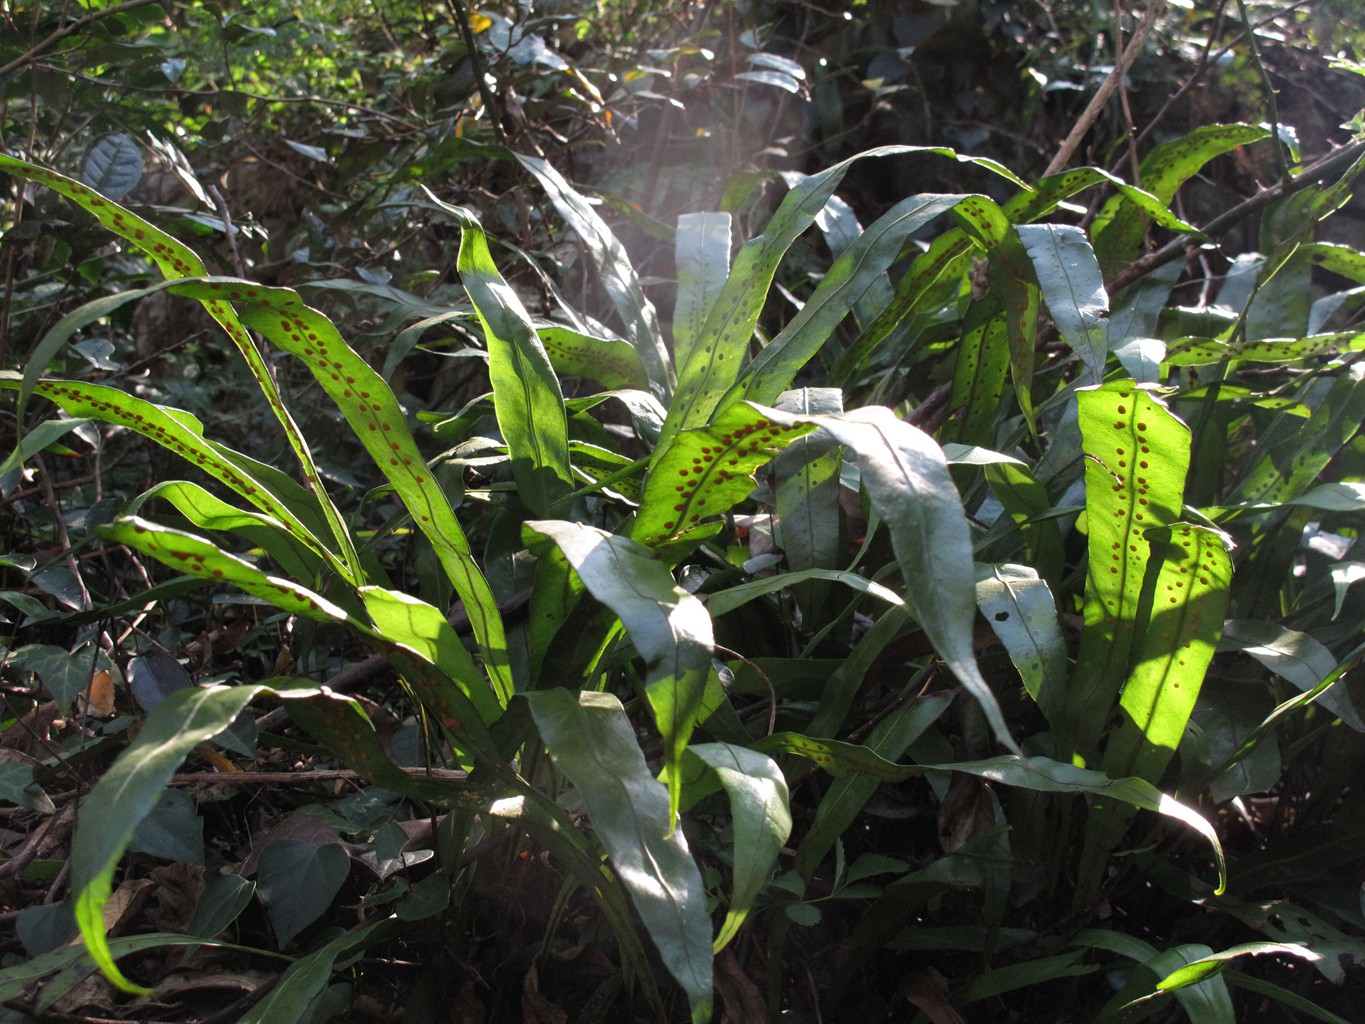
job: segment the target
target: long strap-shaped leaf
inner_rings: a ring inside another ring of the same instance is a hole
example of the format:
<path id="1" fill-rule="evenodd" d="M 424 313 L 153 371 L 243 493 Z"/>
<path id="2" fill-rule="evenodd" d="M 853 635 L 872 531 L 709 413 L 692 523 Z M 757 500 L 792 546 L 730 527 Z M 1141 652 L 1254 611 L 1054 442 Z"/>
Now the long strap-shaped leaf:
<path id="1" fill-rule="evenodd" d="M 602 275 L 603 284 L 616 307 L 644 366 L 651 384 L 661 397 L 671 394 L 674 386 L 674 371 L 664 345 L 656 311 L 645 295 L 624 248 L 592 206 L 548 163 L 538 158 L 518 154 L 518 159 L 527 170 L 534 174 L 546 190 L 559 213 L 587 247 L 593 263 Z"/>
<path id="2" fill-rule="evenodd" d="M 363 634 L 396 659 L 425 706 L 473 752 L 487 754 L 495 748 L 484 725 L 498 714 L 501 706 L 487 688 L 441 611 L 412 597 L 372 587 L 362 589 L 370 622 L 292 581 L 270 576 L 250 563 L 216 546 L 210 540 L 133 517 L 125 517 L 101 528 L 102 535 L 198 577 L 232 585 L 292 613 L 313 619 L 343 624 Z"/>
<path id="3" fill-rule="evenodd" d="M 711 419 L 742 372 L 747 351 L 779 263 L 796 238 L 811 225 L 854 162 L 868 158 L 915 152 L 937 154 L 951 159 L 978 163 L 1023 186 L 1021 182 L 996 162 L 961 156 L 947 148 L 881 147 L 851 157 L 819 173 L 802 179 L 784 198 L 761 235 L 745 244 L 737 255 L 728 278 L 686 363 L 678 369 L 678 387 L 661 440 L 664 445 L 678 431 L 703 425 Z"/>
<path id="4" fill-rule="evenodd" d="M 632 539 L 651 547 L 664 547 L 711 516 L 724 515 L 754 489 L 753 473 L 788 442 L 810 432 L 814 428 L 805 424 L 784 424 L 765 417 L 762 411 L 748 404 L 738 404 L 722 412 L 713 424 L 682 431 L 656 456 L 632 530 Z"/>
<path id="5" fill-rule="evenodd" d="M 971 227 L 944 233 L 934 240 L 927 251 L 921 254 L 897 283 L 893 300 L 831 369 L 831 379 L 837 383 L 848 379 L 913 311 L 934 284 L 946 275 L 963 272 L 965 259 L 976 246 L 984 244 Z M 1062 202 L 1082 191 L 1098 185 L 1114 187 L 1126 202 L 1134 205 L 1155 222 L 1176 231 L 1198 235 L 1197 230 L 1171 213 L 1157 198 L 1097 168 L 1079 168 L 1042 179 L 1004 204 L 1002 210 L 1010 224 L 1027 224 L 1049 214 Z"/>
<path id="6" fill-rule="evenodd" d="M 1212 529 L 1178 523 L 1168 530 L 1156 530 L 1138 609 L 1138 638 L 1133 645 L 1132 670 L 1120 698 L 1121 721 L 1110 733 L 1101 767 L 1111 777 L 1133 776 L 1157 784 L 1180 743 L 1220 636 L 1228 597 L 1231 569 L 1226 536 Z M 1087 903 L 1099 889 L 1109 851 L 1119 842 L 1132 816 L 1130 810 L 1099 800 L 1090 808 L 1077 883 L 1077 906 Z"/>
<path id="7" fill-rule="evenodd" d="M 1019 752 L 992 690 L 980 673 L 973 648 L 973 624 L 976 612 L 972 542 L 966 516 L 941 448 L 928 435 L 881 407 L 870 407 L 834 416 L 798 416 L 767 409 L 767 418 L 781 424 L 805 422 L 824 428 L 839 442 L 858 453 L 863 482 L 875 508 L 889 527 L 894 551 L 903 576 L 907 602 L 939 654 L 980 705 L 998 741 L 1012 751 Z"/>
<path id="8" fill-rule="evenodd" d="M 1042 295 L 1064 341 L 1080 358 L 1086 370 L 1086 383 L 1099 384 L 1103 379 L 1108 349 L 1108 302 L 1099 265 L 1083 231 L 1075 226 L 1044 224 L 1018 226 L 1017 232 L 1031 260 Z"/>
<path id="9" fill-rule="evenodd" d="M 1086 516 L 1088 535 L 1088 572 L 1081 643 L 1061 736 L 1060 757 L 1078 753 L 1092 763 L 1096 746 L 1130 666 L 1142 586 L 1150 556 L 1146 530 L 1170 525 L 1179 517 L 1189 463 L 1190 435 L 1188 428 L 1167 410 L 1154 393 L 1127 380 L 1077 392 L 1079 416 L 1085 454 Z"/>
<path id="10" fill-rule="evenodd" d="M 175 290 L 197 297 L 239 294 L 243 320 L 304 363 L 339 409 L 430 543 L 467 610 L 474 635 L 482 647 L 486 668 L 504 707 L 513 690 L 502 619 L 492 592 L 473 558 L 467 540 L 446 495 L 428 469 L 390 387 L 343 339 L 332 322 L 289 289 L 252 286 L 228 279 L 210 279 L 186 283 Z"/>
<path id="11" fill-rule="evenodd" d="M 499 274 L 488 248 L 486 236 L 477 218 L 468 210 L 444 204 L 432 197 L 457 223 L 463 233 L 456 266 L 483 328 L 489 356 L 489 373 L 493 388 L 495 413 L 510 455 L 519 497 L 536 516 L 551 516 L 572 490 L 567 424 L 562 391 L 546 352 L 520 300 Z"/>
<path id="12" fill-rule="evenodd" d="M 677 275 L 677 294 L 673 324 L 673 347 L 675 366 L 685 365 L 703 332 L 708 314 L 722 290 L 730 269 L 731 217 L 728 213 L 707 212 L 681 215 L 678 219 L 675 248 Z"/>
<path id="13" fill-rule="evenodd" d="M 613 695 L 557 689 L 526 694 L 538 729 L 556 766 L 570 779 L 582 798 L 596 832 L 667 967 L 689 997 L 693 1024 L 710 1020 L 712 1004 L 712 936 L 700 873 L 680 830 L 674 828 L 675 814 L 668 795 L 649 769 L 621 703 Z"/>
<path id="14" fill-rule="evenodd" d="M 664 777 L 667 781 L 672 814 L 676 817 L 681 791 L 680 762 L 695 723 L 709 672 L 713 639 L 711 618 L 700 600 L 677 586 L 665 564 L 636 542 L 583 524 L 559 521 L 531 521 L 525 526 L 555 542 L 591 594 L 617 614 L 646 665 L 646 688 L 665 747 Z"/>
<path id="15" fill-rule="evenodd" d="M 51 170 L 0 154 L 0 168 L 45 186 L 69 198 L 94 215 L 104 227 L 135 246 L 155 261 L 167 278 L 205 277 L 207 271 L 201 259 L 188 247 L 135 214 L 83 184 Z M 235 295 L 223 294 L 204 299 L 205 308 L 229 335 L 283 428 L 290 445 L 332 531 L 349 579 L 356 581 L 364 574 L 349 531 L 325 490 L 307 444 L 284 403 L 260 353 L 238 319 L 231 303 Z M 250 299 L 256 286 L 244 282 L 240 289 L 242 299 Z"/>
<path id="16" fill-rule="evenodd" d="M 909 235 L 970 196 L 927 194 L 912 196 L 900 202 L 861 233 L 855 241 L 840 254 L 797 315 L 754 359 L 741 379 L 718 405 L 722 409 L 740 398 L 771 405 L 832 334 L 837 326 L 867 291 L 879 282 L 889 289 L 883 275 L 898 257 Z"/>
<path id="17" fill-rule="evenodd" d="M 40 380 L 33 385 L 33 393 L 50 400 L 70 415 L 119 425 L 159 443 L 239 494 L 276 521 L 293 538 L 323 558 L 345 578 L 349 578 L 349 569 L 318 535 L 325 529 L 315 501 L 305 490 L 284 475 L 205 438 L 199 421 L 187 412 L 158 405 L 104 385 L 76 381 Z M 0 388 L 11 389 L 20 387 L 19 375 L 11 371 L 0 371 Z"/>

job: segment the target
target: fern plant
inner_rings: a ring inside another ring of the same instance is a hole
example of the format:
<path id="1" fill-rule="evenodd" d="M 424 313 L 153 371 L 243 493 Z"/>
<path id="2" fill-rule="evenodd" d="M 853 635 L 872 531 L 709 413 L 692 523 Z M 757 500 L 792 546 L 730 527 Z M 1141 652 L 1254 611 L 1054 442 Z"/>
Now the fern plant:
<path id="1" fill-rule="evenodd" d="M 850 165 L 910 150 L 874 150 L 795 182 L 763 230 L 733 254 L 728 214 L 688 214 L 676 226 L 678 296 L 667 335 L 623 247 L 591 205 L 546 162 L 520 158 L 599 268 L 622 338 L 561 301 L 554 320 L 532 318 L 499 272 L 475 215 L 428 197 L 461 231 L 457 268 L 486 343 L 499 468 L 510 484 L 495 527 L 531 568 L 526 621 L 509 623 L 438 470 L 422 453 L 390 385 L 295 291 L 209 275 L 191 249 L 81 182 L 4 155 L 0 169 L 62 194 L 160 265 L 167 290 L 199 300 L 229 335 L 288 440 L 298 478 L 209 439 L 194 416 L 107 385 L 41 377 L 48 360 L 79 325 L 108 314 L 108 301 L 77 310 L 49 334 L 24 373 L 0 377 L 26 410 L 32 399 L 142 435 L 194 464 L 202 480 L 167 481 L 147 493 L 174 506 L 183 522 L 124 515 L 102 535 L 204 582 L 230 585 L 298 617 L 345 627 L 387 657 L 459 774 L 412 774 L 393 761 L 359 703 L 299 678 L 183 689 L 160 704 L 84 805 L 72 857 L 72 900 L 87 950 L 109 979 L 134 992 L 114 957 L 181 937 L 107 938 L 102 914 L 121 855 L 183 758 L 260 698 L 275 698 L 330 755 L 389 791 L 451 812 L 443 863 L 458 865 L 492 829 L 515 829 L 547 849 L 608 923 L 625 977 L 662 1018 L 665 998 L 649 965 L 657 954 L 699 1022 L 713 1015 L 713 959 L 763 911 L 771 1002 L 782 1004 L 782 964 L 792 936 L 840 899 L 866 902 L 828 967 L 835 993 L 882 950 L 951 941 L 979 959 L 953 994 L 962 1005 L 1123 964 L 1128 982 L 1097 1003 L 1095 987 L 1071 989 L 1074 1004 L 1116 1019 L 1174 998 L 1201 1020 L 1233 1020 L 1228 981 L 1295 1006 L 1293 994 L 1263 979 L 1219 971 L 1229 959 L 1267 951 L 1314 961 L 1313 943 L 1268 929 L 1261 944 L 1166 947 L 1089 927 L 1098 907 L 1146 876 L 1248 923 L 1250 910 L 1229 883 L 1209 799 L 1241 796 L 1236 775 L 1315 700 L 1351 728 L 1361 721 L 1337 681 L 1362 653 L 1281 625 L 1275 605 L 1296 604 L 1295 541 L 1312 509 L 1359 513 L 1359 486 L 1314 483 L 1351 444 L 1362 417 L 1350 317 L 1352 290 L 1303 301 L 1315 264 L 1361 284 L 1365 256 L 1302 233 L 1336 205 L 1361 167 L 1286 194 L 1264 263 L 1219 306 L 1188 310 L 1172 302 L 1179 264 L 1145 257 L 1145 232 L 1208 241 L 1170 210 L 1177 189 L 1211 159 L 1268 133 L 1239 125 L 1211 127 L 1151 152 L 1135 187 L 1093 168 L 1026 183 L 996 164 L 936 148 L 915 153 L 985 167 L 1015 193 L 1002 203 L 982 194 L 910 196 L 864 229 L 834 195 Z M 250 330 L 298 361 L 344 418 L 452 588 L 472 641 L 467 645 L 442 606 L 397 589 L 366 553 L 368 534 L 338 508 Z M 883 783 L 933 795 L 944 830 L 928 864 L 870 848 L 851 864 L 855 825 Z M 1243 650 L 1303 689 L 1241 732 L 1212 741 L 1206 721 L 1227 694 L 1205 685 L 1219 647 Z M 397 934 L 405 904 L 299 957 L 245 1020 L 283 1019 L 309 1003 L 340 958 Z M 779 267 L 796 239 L 819 222 L 834 258 L 795 316 L 765 340 L 759 325 Z M 930 899 L 961 886 L 980 890 L 981 939 L 915 925 Z M 913 374 L 935 375 L 948 416 L 937 441 L 908 408 L 843 403 L 898 394 Z M 788 652 L 730 651 L 716 641 L 719 626 L 777 609 Z M 769 510 L 782 556 L 743 557 L 732 514 L 755 499 Z M 611 398 L 631 411 L 636 457 L 609 449 L 585 411 Z M 1137 811 L 1158 812 L 1206 839 L 1217 879 L 1174 841 L 1143 853 L 1156 827 Z M 1110 194 L 1087 229 L 1061 222 L 1072 198 L 1097 187 Z M 677 827 L 723 792 L 726 838 Z M 729 870 L 717 924 L 695 841 Z M 1287 368 L 1274 389 L 1239 384 L 1246 364 Z M 58 956 L 0 976 L 0 988 L 60 966 Z M 565 401 L 562 378 L 600 383 L 604 392 Z M 836 387 L 795 387 L 819 365 Z M 39 424 L 20 445 L 30 452 L 50 439 Z M 856 509 L 866 520 L 862 541 L 848 546 Z M 580 801 L 593 832 L 577 827 L 569 801 Z M 914 236 L 936 220 L 944 230 L 924 246 Z M 545 756 L 573 791 L 556 790 Z"/>

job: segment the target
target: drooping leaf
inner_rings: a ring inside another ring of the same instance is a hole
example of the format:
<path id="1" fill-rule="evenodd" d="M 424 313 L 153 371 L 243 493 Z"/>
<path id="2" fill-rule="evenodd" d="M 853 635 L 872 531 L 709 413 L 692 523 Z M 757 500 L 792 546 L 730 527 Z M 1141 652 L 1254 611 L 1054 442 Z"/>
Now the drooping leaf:
<path id="1" fill-rule="evenodd" d="M 263 287 L 230 280 L 207 280 L 179 286 L 176 290 L 196 297 L 217 296 L 243 304 L 242 318 L 281 348 L 300 358 L 345 416 L 352 429 L 390 482 L 428 541 L 469 614 L 473 632 L 483 651 L 486 669 L 503 702 L 510 697 L 512 686 L 503 626 L 495 598 L 471 554 L 467 540 L 445 492 L 428 469 L 390 387 L 342 338 L 333 323 L 320 313 L 304 305 L 298 294 L 288 289 Z"/>
<path id="2" fill-rule="evenodd" d="M 225 330 L 281 425 L 306 480 L 314 487 L 315 501 L 329 527 L 345 568 L 342 575 L 353 580 L 360 575 L 359 559 L 342 517 L 324 489 L 308 446 L 281 397 L 265 361 L 238 318 L 229 300 L 254 298 L 256 285 L 244 282 L 237 295 L 198 295 L 211 317 Z M 0 154 L 0 168 L 45 186 L 69 198 L 95 216 L 106 229 L 134 245 L 154 261 L 167 279 L 201 278 L 207 273 L 203 261 L 187 246 L 135 214 L 80 183 L 48 169 Z"/>
<path id="3" fill-rule="evenodd" d="M 1274 624 L 1242 620 L 1228 620 L 1224 625 L 1219 650 L 1240 650 L 1305 692 L 1314 689 L 1337 668 L 1337 659 L 1326 647 L 1309 635 Z M 1365 732 L 1365 718 L 1350 700 L 1350 696 L 1338 686 L 1325 691 L 1317 701 L 1343 720 L 1345 724 L 1359 732 Z"/>
<path id="4" fill-rule="evenodd" d="M 128 513 L 135 513 L 152 498 L 162 498 L 171 503 L 193 526 L 206 530 L 235 532 L 266 552 L 290 577 L 309 580 L 321 574 L 326 564 L 306 545 L 295 539 L 294 534 L 272 516 L 237 508 L 193 482 L 173 480 L 158 484 L 138 496 L 127 508 Z"/>
<path id="5" fill-rule="evenodd" d="M 602 276 L 602 282 L 626 327 L 628 339 L 634 346 L 650 382 L 659 398 L 672 394 L 675 378 L 674 369 L 664 345 L 656 311 L 645 295 L 624 247 L 596 211 L 564 178 L 559 172 L 544 160 L 520 154 L 516 157 L 538 180 L 565 221 L 578 236 L 588 251 L 591 263 Z"/>
<path id="6" fill-rule="evenodd" d="M 394 917 L 379 919 L 354 931 L 346 932 L 295 961 L 262 999 L 237 1020 L 237 1024 L 273 1024 L 277 1022 L 304 1020 L 310 1006 L 331 978 L 337 961 L 382 939 L 398 934 L 402 924 Z"/>
<path id="7" fill-rule="evenodd" d="M 713 942 L 713 951 L 718 953 L 738 934 L 762 886 L 769 880 L 781 849 L 790 836 L 792 824 L 786 780 L 771 759 L 759 752 L 724 743 L 697 744 L 688 748 L 686 757 L 698 759 L 716 777 L 728 796 L 734 837 L 733 848 L 732 890 L 726 916 Z"/>
<path id="8" fill-rule="evenodd" d="M 883 408 L 871 407 L 835 416 L 800 417 L 772 410 L 767 418 L 783 425 L 804 422 L 822 427 L 839 442 L 858 453 L 862 479 L 874 506 L 887 524 L 904 581 L 908 606 L 956 677 L 979 703 L 998 741 L 1011 750 L 1018 750 L 995 696 L 980 673 L 973 648 L 973 624 L 976 612 L 972 547 L 966 516 L 941 448 L 930 437 Z"/>
<path id="9" fill-rule="evenodd" d="M 1163 211 L 1169 207 L 1177 190 L 1210 160 L 1237 147 L 1267 138 L 1270 134 L 1266 128 L 1240 124 L 1222 125 L 1202 125 L 1183 137 L 1154 147 L 1140 162 L 1137 180 Z M 1094 223 L 1092 234 L 1106 276 L 1111 275 L 1140 254 L 1143 216 L 1152 216 L 1153 210 L 1133 204 L 1125 204 L 1120 196 L 1114 196 L 1102 207 Z"/>
<path id="10" fill-rule="evenodd" d="M 154 809 L 173 773 L 192 749 L 228 727 L 249 702 L 269 688 L 258 684 L 234 687 L 218 686 L 180 691 L 163 700 L 148 716 L 136 740 L 101 777 L 80 811 L 71 857 L 71 892 L 76 918 L 89 953 L 108 979 L 126 992 L 151 993 L 127 980 L 114 963 L 101 910 L 110 896 L 113 871 L 139 823 Z"/>
<path id="11" fill-rule="evenodd" d="M 646 665 L 645 685 L 665 747 L 664 777 L 668 785 L 670 811 L 676 816 L 681 787 L 680 762 L 695 721 L 710 670 L 712 622 L 700 600 L 677 586 L 666 566 L 635 542 L 582 524 L 557 521 L 531 521 L 525 527 L 553 539 L 592 596 L 616 613 Z"/>
<path id="12" fill-rule="evenodd" d="M 1086 367 L 1086 383 L 1099 384 L 1103 379 L 1108 349 L 1108 299 L 1099 265 L 1084 232 L 1076 227 L 1050 224 L 1020 226 L 1016 229 L 1032 263 L 1042 297 L 1061 336 Z"/>
<path id="13" fill-rule="evenodd" d="M 244 456 L 204 438 L 200 422 L 190 414 L 136 398 L 114 388 L 80 381 L 37 381 L 33 392 L 54 402 L 67 413 L 124 426 L 160 444 L 195 465 L 251 502 L 283 527 L 290 537 L 314 551 L 346 579 L 353 579 L 349 567 L 318 538 L 322 527 L 316 502 L 288 478 L 265 479 L 255 471 L 259 468 Z M 0 370 L 0 389 L 17 387 L 16 374 Z"/>
<path id="14" fill-rule="evenodd" d="M 1001 641 L 1019 673 L 1026 689 L 1051 721 L 1060 714 L 1060 705 L 1065 699 L 1065 683 L 1069 668 L 1065 640 L 1062 634 L 1053 596 L 1046 582 L 1028 566 L 1002 564 L 981 567 L 977 575 L 976 598 L 982 614 Z"/>
<path id="15" fill-rule="evenodd" d="M 828 741 L 815 741 L 802 737 L 796 741 L 807 747 L 824 748 L 821 764 L 828 770 L 835 765 L 845 768 L 854 760 L 874 770 L 869 772 L 860 770 L 840 773 L 819 803 L 813 820 L 801 841 L 791 865 L 792 872 L 809 881 L 830 850 L 836 846 L 882 782 L 893 781 L 894 775 L 903 773 L 902 778 L 912 777 L 905 766 L 894 763 L 908 747 L 941 717 L 951 700 L 950 695 L 939 693 L 903 702 L 874 728 L 864 745 L 840 743 L 837 753 Z M 906 688 L 911 693 L 916 685 L 912 682 Z M 923 769 L 910 768 L 916 774 Z"/>
<path id="16" fill-rule="evenodd" d="M 526 694 L 535 722 L 556 766 L 568 777 L 582 797 L 595 830 L 670 973 L 688 995 L 692 1020 L 698 1024 L 710 1019 L 712 1003 L 712 938 L 700 873 L 680 830 L 676 829 L 668 792 L 650 772 L 621 703 L 612 695 L 590 692 L 573 693 L 560 689 Z"/>

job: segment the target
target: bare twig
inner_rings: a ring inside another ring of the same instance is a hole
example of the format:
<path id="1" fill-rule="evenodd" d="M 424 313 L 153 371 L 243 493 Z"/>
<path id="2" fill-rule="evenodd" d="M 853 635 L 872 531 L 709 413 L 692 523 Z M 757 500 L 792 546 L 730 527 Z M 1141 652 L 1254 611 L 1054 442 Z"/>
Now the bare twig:
<path id="1" fill-rule="evenodd" d="M 362 773 L 346 769 L 319 769 L 302 771 L 252 772 L 227 772 L 217 771 L 193 773 L 178 773 L 172 776 L 169 785 L 177 787 L 199 787 L 215 785 L 239 785 L 254 784 L 287 785 L 291 786 L 340 781 L 363 782 L 368 781 Z M 431 769 L 417 767 L 404 767 L 403 771 L 410 775 L 464 781 L 467 777 L 466 772 L 455 770 Z"/>
<path id="2" fill-rule="evenodd" d="M 1328 154 L 1302 170 L 1296 177 L 1261 190 L 1212 220 L 1202 229 L 1204 234 L 1211 237 L 1276 201 L 1312 186 L 1319 181 L 1365 157 L 1365 143 L 1355 143 Z M 1153 252 L 1136 260 L 1104 283 L 1110 295 L 1168 262 L 1203 244 L 1197 239 L 1181 235 Z"/>
<path id="3" fill-rule="evenodd" d="M 1165 0 L 1151 0 L 1140 24 L 1124 49 L 1117 64 L 1086 107 L 1043 175 L 1051 175 L 1061 170 L 1067 165 L 1113 93 L 1138 57 L 1155 27 L 1159 16 L 1165 5 Z"/>

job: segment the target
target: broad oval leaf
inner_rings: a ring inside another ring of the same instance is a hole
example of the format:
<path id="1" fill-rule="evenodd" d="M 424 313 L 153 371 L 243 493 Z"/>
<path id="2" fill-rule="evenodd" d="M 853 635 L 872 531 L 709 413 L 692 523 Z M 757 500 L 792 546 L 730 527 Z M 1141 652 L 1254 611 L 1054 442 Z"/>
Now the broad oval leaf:
<path id="1" fill-rule="evenodd" d="M 95 189 L 107 199 L 117 200 L 136 188 L 142 177 L 144 166 L 141 151 L 136 142 L 126 134 L 114 133 L 100 138 L 89 151 L 83 166 L 81 179 L 83 183 Z"/>

